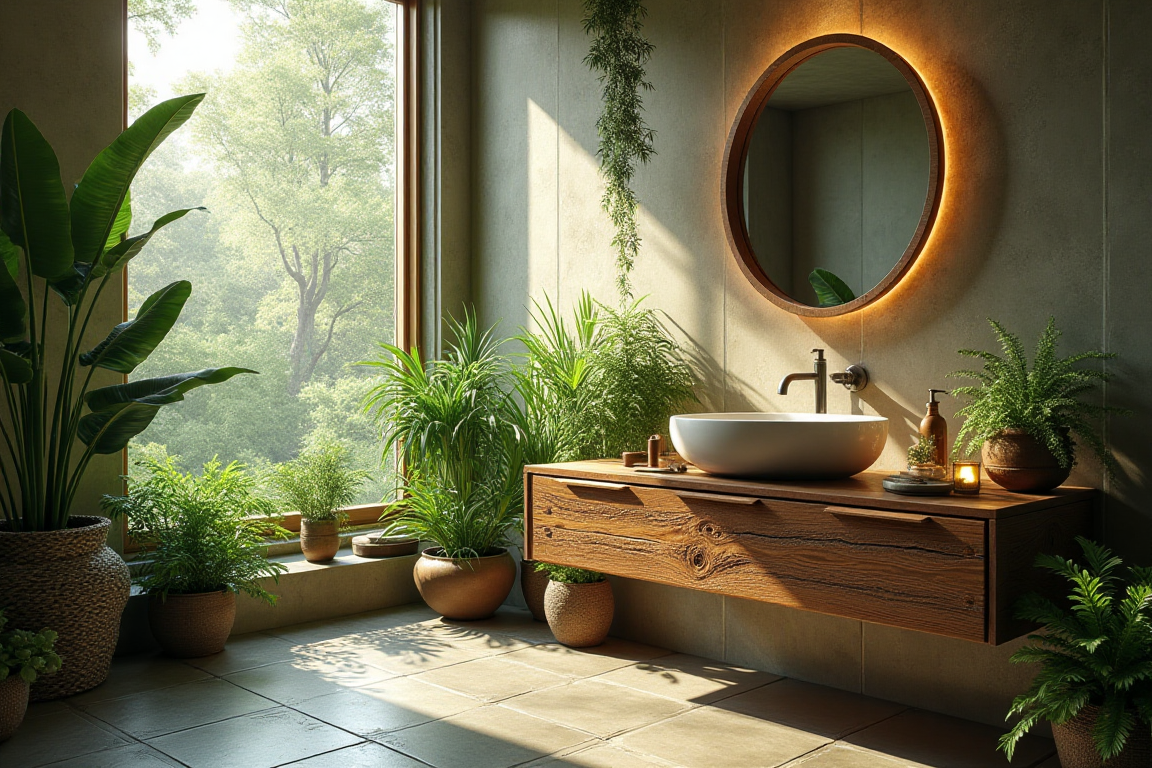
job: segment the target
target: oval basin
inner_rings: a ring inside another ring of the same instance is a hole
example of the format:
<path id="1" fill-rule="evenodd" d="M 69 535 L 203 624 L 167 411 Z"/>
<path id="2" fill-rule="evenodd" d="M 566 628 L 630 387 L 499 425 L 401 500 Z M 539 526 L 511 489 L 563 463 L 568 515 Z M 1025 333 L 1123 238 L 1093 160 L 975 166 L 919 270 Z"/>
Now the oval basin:
<path id="1" fill-rule="evenodd" d="M 717 475 L 779 479 L 833 479 L 849 477 L 870 467 L 880 455 L 887 439 L 888 419 L 877 416 L 787 413 L 709 413 L 672 416 L 670 420 L 670 438 L 679 454 L 703 471 Z"/>

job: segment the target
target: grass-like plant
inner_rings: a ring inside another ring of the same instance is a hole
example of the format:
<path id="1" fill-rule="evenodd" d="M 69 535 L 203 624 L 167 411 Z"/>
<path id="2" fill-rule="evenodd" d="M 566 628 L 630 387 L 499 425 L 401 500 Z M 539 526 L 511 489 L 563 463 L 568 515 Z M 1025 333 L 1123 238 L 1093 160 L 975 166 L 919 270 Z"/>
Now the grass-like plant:
<path id="1" fill-rule="evenodd" d="M 936 454 L 935 435 L 930 435 L 926 436 L 920 435 L 916 444 L 910 446 L 907 452 L 907 458 L 909 465 L 913 466 L 929 464 L 934 464 L 936 460 Z"/>
<path id="2" fill-rule="evenodd" d="M 1041 719 L 1059 725 L 1073 719 L 1087 707 L 1099 708 L 1093 736 L 1097 752 L 1106 760 L 1120 753 L 1130 735 L 1138 728 L 1148 729 L 1152 714 L 1152 569 L 1130 566 L 1125 577 L 1117 573 L 1123 562 L 1105 547 L 1078 536 L 1086 563 L 1084 567 L 1069 559 L 1048 555 L 1039 556 L 1037 565 L 1064 578 L 1071 588 L 1065 606 L 1034 594 L 1020 602 L 1018 617 L 1043 624 L 1043 632 L 1028 636 L 1033 644 L 1022 647 L 1010 659 L 1015 663 L 1034 663 L 1042 665 L 1027 692 L 1015 699 L 1007 717 L 1021 716 L 1013 728 L 1000 739 L 1000 747 L 1011 760 L 1017 742 Z"/>
<path id="3" fill-rule="evenodd" d="M 4 630 L 8 621 L 4 614 L 4 610 L 0 608 L 0 681 L 5 680 L 11 674 L 15 674 L 29 684 L 35 682 L 38 676 L 52 674 L 58 671 L 62 664 L 61 658 L 54 650 L 57 633 L 49 629 L 43 629 L 38 632 L 26 630 Z"/>
<path id="4" fill-rule="evenodd" d="M 573 567 L 563 566 L 538 561 L 536 568 L 537 571 L 546 573 L 551 581 L 567 584 L 583 584 L 596 583 L 606 580 L 604 574 L 595 571 Z"/>
<path id="5" fill-rule="evenodd" d="M 1001 346 L 1002 356 L 987 351 L 963 349 L 958 354 L 983 360 L 983 371 L 965 370 L 954 372 L 948 376 L 977 379 L 979 385 L 959 387 L 951 392 L 954 396 L 967 398 L 970 402 L 956 413 L 965 420 L 953 447 L 954 456 L 971 455 L 986 441 L 993 440 L 1007 429 L 1022 430 L 1046 446 L 1065 469 L 1075 463 L 1075 447 L 1068 433 L 1074 434 L 1096 454 L 1110 473 L 1118 468 L 1114 456 L 1104 443 L 1094 422 L 1110 413 L 1125 413 L 1122 409 L 1091 404 L 1079 398 L 1110 378 L 1104 370 L 1080 367 L 1084 362 L 1113 359 L 1116 354 L 1089 351 L 1062 358 L 1057 355 L 1059 337 L 1054 318 L 1050 318 L 1039 338 L 1031 367 L 1019 337 L 994 320 L 989 321 Z"/>
<path id="6" fill-rule="evenodd" d="M 276 467 L 271 476 L 271 482 L 285 511 L 298 511 L 303 519 L 310 522 L 343 521 L 348 517 L 342 509 L 352 503 L 359 489 L 370 477 L 370 472 L 352 469 L 347 448 L 337 443 L 326 443 L 315 448 L 304 451 L 297 458 Z"/>
<path id="7" fill-rule="evenodd" d="M 256 482 L 241 463 L 233 462 L 223 467 L 216 458 L 204 465 L 202 475 L 181 472 L 174 457 L 142 459 L 142 478 L 128 478 L 126 496 L 105 496 L 101 505 L 113 517 L 127 514 L 130 533 L 151 549 L 137 582 L 150 594 L 165 597 L 169 594 L 195 594 L 225 590 L 242 593 L 274 603 L 276 597 L 260 586 L 259 579 L 277 576 L 286 570 L 283 564 L 265 559 L 265 537 L 270 536 L 288 537 L 288 532 L 268 520 L 276 512 L 273 504 L 259 493 Z"/>

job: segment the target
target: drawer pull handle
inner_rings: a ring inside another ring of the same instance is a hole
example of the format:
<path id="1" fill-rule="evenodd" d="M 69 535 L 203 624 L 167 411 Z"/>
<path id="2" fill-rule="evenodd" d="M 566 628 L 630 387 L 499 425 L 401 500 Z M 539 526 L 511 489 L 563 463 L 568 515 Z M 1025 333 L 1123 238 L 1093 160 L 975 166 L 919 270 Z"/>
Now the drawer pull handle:
<path id="1" fill-rule="evenodd" d="M 834 515 L 887 521 L 919 524 L 929 520 L 929 516 L 925 515 L 882 511 L 832 506 L 826 508 L 826 512 Z"/>
<path id="2" fill-rule="evenodd" d="M 684 499 L 693 499 L 723 503 L 742 505 L 753 505 L 761 500 L 756 497 L 734 496 L 689 491 L 673 490 L 672 492 L 677 496 Z"/>
<path id="3" fill-rule="evenodd" d="M 554 478 L 557 482 L 570 487 L 575 487 L 617 491 L 626 490 L 630 487 L 624 484 L 594 481 L 570 479 L 564 478 Z"/>

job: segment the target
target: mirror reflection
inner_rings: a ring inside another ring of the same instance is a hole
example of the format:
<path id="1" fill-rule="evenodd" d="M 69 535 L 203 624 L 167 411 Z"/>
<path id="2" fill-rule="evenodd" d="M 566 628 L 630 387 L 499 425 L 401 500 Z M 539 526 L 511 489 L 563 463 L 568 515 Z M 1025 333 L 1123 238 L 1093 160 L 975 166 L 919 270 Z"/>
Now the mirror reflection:
<path id="1" fill-rule="evenodd" d="M 796 301 L 811 306 L 834 306 L 868 293 L 901 263 L 924 214 L 930 181 L 929 129 L 912 87 L 899 70 L 881 54 L 859 47 L 840 47 L 823 50 L 802 62 L 780 82 L 758 117 L 749 137 L 743 177 L 743 212 L 748 238 L 758 263 L 777 288 Z"/>

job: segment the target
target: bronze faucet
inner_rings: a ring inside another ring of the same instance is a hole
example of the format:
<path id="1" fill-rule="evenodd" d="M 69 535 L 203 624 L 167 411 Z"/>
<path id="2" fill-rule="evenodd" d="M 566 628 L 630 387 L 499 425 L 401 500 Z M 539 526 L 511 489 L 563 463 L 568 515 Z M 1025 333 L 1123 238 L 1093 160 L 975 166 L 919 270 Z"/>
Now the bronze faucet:
<path id="1" fill-rule="evenodd" d="M 824 350 L 818 348 L 811 351 L 816 354 L 814 361 L 814 369 L 812 373 L 792 373 L 785 376 L 781 381 L 778 388 L 778 394 L 787 395 L 790 384 L 794 381 L 803 380 L 811 380 L 815 382 L 815 414 L 827 414 L 827 362 L 824 357 Z M 844 371 L 831 374 L 831 380 L 842 385 L 850 391 L 860 391 L 868 385 L 868 375 L 864 368 L 857 365 L 851 365 Z"/>

